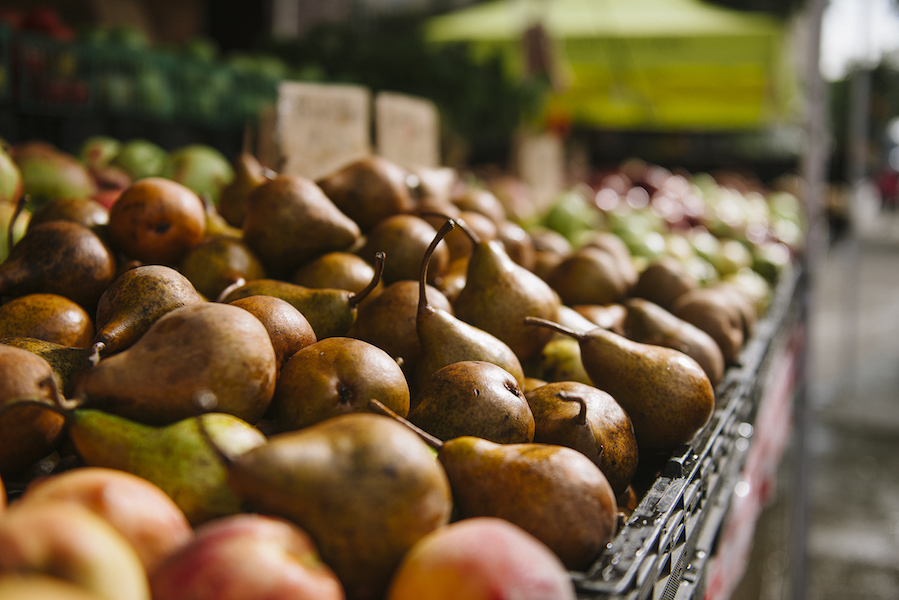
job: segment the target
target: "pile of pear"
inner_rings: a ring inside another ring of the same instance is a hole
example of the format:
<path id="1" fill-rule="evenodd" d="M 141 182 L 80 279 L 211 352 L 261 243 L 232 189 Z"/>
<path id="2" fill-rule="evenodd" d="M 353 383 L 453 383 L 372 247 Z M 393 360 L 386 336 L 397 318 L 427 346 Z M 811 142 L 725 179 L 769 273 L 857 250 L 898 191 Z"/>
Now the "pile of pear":
<path id="1" fill-rule="evenodd" d="M 0 471 L 12 499 L 44 474 L 103 466 L 137 475 L 164 490 L 193 527 L 240 513 L 259 513 L 288 520 L 308 532 L 348 599 L 390 598 L 393 578 L 404 558 L 423 537 L 452 523 L 479 517 L 503 518 L 547 546 L 569 571 L 587 571 L 606 547 L 671 452 L 690 442 L 714 414 L 716 388 L 726 368 L 736 363 L 765 302 L 732 284 L 703 285 L 670 256 L 640 266 L 617 235 L 599 230 L 578 248 L 559 241 L 557 233 L 516 224 L 499 195 L 449 169 L 409 171 L 379 156 L 360 159 L 319 180 L 271 172 L 245 152 L 234 162 L 235 176 L 214 205 L 175 181 L 152 177 L 136 180 L 108 210 L 89 199 L 53 198 L 38 208 L 0 268 Z"/>

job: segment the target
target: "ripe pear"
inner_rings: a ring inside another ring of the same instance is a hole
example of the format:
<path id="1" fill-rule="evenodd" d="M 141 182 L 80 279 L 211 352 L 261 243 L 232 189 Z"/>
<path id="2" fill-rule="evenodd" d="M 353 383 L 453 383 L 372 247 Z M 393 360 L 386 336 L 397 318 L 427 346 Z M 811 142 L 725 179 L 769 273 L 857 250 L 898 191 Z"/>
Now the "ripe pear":
<path id="1" fill-rule="evenodd" d="M 0 475 L 15 474 L 54 451 L 63 436 L 64 418 L 56 409 L 56 400 L 59 396 L 58 383 L 50 364 L 42 358 L 26 350 L 6 345 L 0 345 Z"/>
<path id="2" fill-rule="evenodd" d="M 339 209 L 356 223 L 363 232 L 371 231 L 377 223 L 390 216 L 410 211 L 414 206 L 406 181 L 407 171 L 383 156 L 371 155 L 351 162 L 316 181 L 326 195 Z"/>
<path id="3" fill-rule="evenodd" d="M 456 316 L 466 322 L 492 334 L 508 345 L 521 361 L 525 361 L 537 354 L 553 335 L 551 330 L 537 331 L 523 323 L 524 316 L 534 316 L 554 321 L 558 319 L 560 300 L 558 294 L 544 281 L 512 260 L 497 240 L 483 241 L 460 220 L 459 227 L 469 235 L 473 248 L 468 264 L 465 286 L 453 302 Z"/>
<path id="4" fill-rule="evenodd" d="M 33 212 L 28 223 L 29 228 L 44 222 L 55 220 L 70 220 L 81 224 L 91 229 L 103 237 L 109 220 L 109 210 L 97 201 L 84 197 L 63 197 L 48 201 Z"/>
<path id="5" fill-rule="evenodd" d="M 373 261 L 377 252 L 385 252 L 391 259 L 385 263 L 383 277 L 386 284 L 402 280 L 414 280 L 418 276 L 422 259 L 436 233 L 436 229 L 426 219 L 410 214 L 397 214 L 385 218 L 375 225 L 366 237 L 366 243 L 358 252 L 359 256 L 368 261 Z M 428 283 L 432 284 L 447 271 L 450 261 L 450 252 L 445 242 L 441 242 L 434 249 L 430 256 L 428 270 Z"/>
<path id="6" fill-rule="evenodd" d="M 638 462 L 638 448 L 631 420 L 622 407 L 607 393 L 593 386 L 571 381 L 548 383 L 527 393 L 526 398 L 534 416 L 536 425 L 534 441 L 539 443 L 556 444 L 574 448 L 592 460 L 604 473 L 617 497 L 627 489 L 636 470 Z"/>
<path id="7" fill-rule="evenodd" d="M 95 351 L 89 348 L 77 348 L 58 344 L 39 339 L 23 337 L 6 337 L 0 339 L 0 345 L 10 346 L 26 350 L 46 360 L 58 377 L 61 390 L 64 396 L 69 396 L 72 391 L 72 384 L 79 373 L 92 366 L 89 360 Z"/>
<path id="8" fill-rule="evenodd" d="M 359 226 L 342 212 L 334 204 L 314 182 L 303 177 L 290 175 L 279 175 L 255 188 L 248 197 L 246 215 L 243 222 L 244 240 L 262 261 L 268 273 L 275 278 L 287 278 L 312 258 L 328 252 L 345 250 L 351 247 L 360 235 Z"/>
<path id="9" fill-rule="evenodd" d="M 699 287 L 698 281 L 690 272 L 681 260 L 671 256 L 662 256 L 650 263 L 640 274 L 637 282 L 632 291 L 632 296 L 646 299 L 670 311 L 676 299 L 685 293 Z"/>
<path id="10" fill-rule="evenodd" d="M 580 346 L 583 365 L 594 386 L 609 393 L 625 410 L 632 420 L 641 458 L 669 452 L 692 439 L 710 419 L 715 403 L 714 390 L 708 377 L 696 361 L 679 350 L 635 342 L 602 328 L 597 328 L 585 333 L 566 329 L 554 323 L 529 317 L 526 321 L 538 326 L 550 327 L 577 340 Z"/>
<path id="11" fill-rule="evenodd" d="M 254 424 L 262 416 L 270 403 L 274 391 L 277 368 L 276 357 L 268 332 L 260 321 L 246 310 L 226 304 L 202 302 L 173 309 L 161 317 L 129 348 L 102 360 L 79 378 L 74 394 L 90 405 L 143 423 L 162 425 L 213 410 L 233 414 Z"/>
<path id="12" fill-rule="evenodd" d="M 370 398 L 377 399 L 401 415 L 408 414 L 410 402 L 409 389 L 402 369 L 386 352 L 370 343 L 347 337 L 330 337 L 312 344 L 293 354 L 284 366 L 279 377 L 269 414 L 282 431 L 300 429 L 331 417 L 350 412 L 367 411 Z"/>
<path id="13" fill-rule="evenodd" d="M 414 432 L 389 418 L 371 413 L 350 413 L 331 418 L 304 429 L 270 436 L 268 444 L 228 458 L 231 486 L 252 510 L 291 520 L 311 535 L 323 559 L 334 571 L 343 584 L 348 600 L 375 600 L 383 598 L 393 574 L 403 556 L 423 536 L 449 522 L 452 502 L 446 475 L 430 449 Z"/>
<path id="14" fill-rule="evenodd" d="M 525 371 L 528 376 L 549 382 L 573 381 L 588 384 L 592 383 L 582 364 L 580 346 L 577 341 L 569 337 L 560 337 L 552 338 L 544 347 L 540 353 L 525 364 Z"/>
<path id="15" fill-rule="evenodd" d="M 712 337 L 720 348 L 726 365 L 736 364 L 745 340 L 744 319 L 739 309 L 728 296 L 712 288 L 705 287 L 695 289 L 680 295 L 670 308 L 674 316 L 695 326 Z"/>
<path id="16" fill-rule="evenodd" d="M 242 504 L 229 487 L 227 471 L 208 441 L 213 439 L 217 448 L 238 454 L 266 443 L 265 435 L 248 423 L 231 415 L 220 413 L 208 413 L 161 427 L 153 427 L 101 411 L 89 409 L 75 409 L 69 416 L 69 435 L 76 451 L 86 465 L 116 469 L 142 477 L 162 489 L 184 513 L 191 525 L 242 511 Z"/>
<path id="17" fill-rule="evenodd" d="M 714 388 L 720 383 L 724 370 L 724 358 L 720 348 L 712 337 L 706 332 L 676 316 L 660 306 L 642 298 L 629 298 L 624 301 L 627 313 L 625 324 L 625 335 L 634 341 L 667 347 L 682 351 L 697 361 L 706 373 Z"/>
<path id="18" fill-rule="evenodd" d="M 547 276 L 547 282 L 560 296 L 564 304 L 571 306 L 582 304 L 606 304 L 619 301 L 627 294 L 628 285 L 619 265 L 619 261 L 611 253 L 596 247 L 585 246 L 576 250 L 561 261 Z"/>
<path id="19" fill-rule="evenodd" d="M 266 274 L 261 261 L 243 241 L 225 235 L 209 236 L 187 251 L 177 268 L 188 279 L 198 293 L 208 300 L 215 300 L 229 286 L 240 280 L 247 281 L 264 278 Z"/>
<path id="20" fill-rule="evenodd" d="M 522 388 L 524 384 L 524 375 L 520 361 L 509 346 L 490 333 L 468 324 L 449 313 L 429 304 L 426 293 L 426 281 L 428 261 L 432 250 L 455 225 L 454 221 L 448 220 L 438 232 L 422 261 L 419 283 L 419 301 L 416 325 L 422 352 L 410 387 L 414 396 L 421 390 L 433 373 L 445 366 L 464 360 L 486 361 L 498 365 L 510 373 Z"/>
<path id="21" fill-rule="evenodd" d="M 90 313 L 94 311 L 100 296 L 116 276 L 116 261 L 109 248 L 92 230 L 78 223 L 58 220 L 43 223 L 31 228 L 13 248 L 7 258 L 0 266 L 0 296 L 20 296 L 33 293 L 55 293 L 66 297 L 78 303 Z"/>
<path id="22" fill-rule="evenodd" d="M 37 293 L 18 297 L 0 306 L 0 337 L 28 337 L 77 348 L 87 348 L 91 346 L 94 335 L 94 324 L 89 314 L 77 303 L 63 296 L 47 293 Z"/>
<path id="23" fill-rule="evenodd" d="M 464 436 L 442 441 L 417 427 L 373 400 L 374 407 L 413 428 L 435 450 L 448 478 L 459 518 L 486 517 L 500 517 L 514 523 L 547 545 L 569 569 L 582 570 L 587 569 L 614 535 L 617 527 L 617 508 L 615 495 L 603 471 L 581 452 L 564 446 L 532 443 L 500 444 L 473 436 Z"/>
<path id="24" fill-rule="evenodd" d="M 255 295 L 233 301 L 228 303 L 245 309 L 258 318 L 267 329 L 275 352 L 279 373 L 283 365 L 293 354 L 317 341 L 314 331 L 308 321 L 294 306 L 283 300 L 272 296 Z"/>
<path id="25" fill-rule="evenodd" d="M 108 229 L 111 244 L 130 258 L 146 263 L 177 265 L 188 249 L 203 240 L 206 229 L 206 212 L 203 202 L 197 194 L 180 183 L 160 177 L 149 177 L 136 181 L 124 191 L 110 209 Z"/>
<path id="26" fill-rule="evenodd" d="M 108 286 L 101 296 L 97 305 L 95 345 L 102 355 L 113 354 L 129 347 L 146 332 L 155 321 L 173 309 L 204 301 L 188 279 L 173 268 L 162 265 L 142 265 L 127 270 Z"/>
<path id="27" fill-rule="evenodd" d="M 570 308 L 578 313 L 596 326 L 604 328 L 624 336 L 624 328 L 627 311 L 624 305 L 620 303 L 611 303 L 603 305 L 594 304 L 580 305 L 575 305 Z M 560 323 L 567 326 L 567 324 L 560 319 Z"/>
<path id="28" fill-rule="evenodd" d="M 350 252 L 330 252 L 314 259 L 302 266 L 291 278 L 292 282 L 303 287 L 321 289 L 344 289 L 358 294 L 368 286 L 375 274 L 375 268 L 363 258 Z M 380 285 L 372 293 L 373 297 L 384 286 Z M 385 267 L 390 263 L 385 262 Z"/>
<path id="29" fill-rule="evenodd" d="M 255 295 L 266 295 L 281 298 L 299 310 L 311 325 L 318 340 L 336 336 L 345 336 L 356 319 L 357 308 L 379 284 L 384 258 L 382 254 L 376 263 L 374 274 L 367 287 L 358 293 L 343 289 L 309 288 L 277 279 L 262 279 L 251 281 L 224 291 L 220 301 L 229 303 L 237 299 Z"/>
<path id="30" fill-rule="evenodd" d="M 218 211 L 230 225 L 238 228 L 242 227 L 243 221 L 245 216 L 247 199 L 252 191 L 267 180 L 264 169 L 255 156 L 247 152 L 241 152 L 235 160 L 233 165 L 234 177 L 222 190 L 218 202 Z"/>
<path id="31" fill-rule="evenodd" d="M 409 420 L 429 433 L 443 440 L 468 435 L 475 436 L 501 443 L 513 443 L 530 442 L 534 437 L 534 418 L 522 391 L 514 377 L 502 368 L 491 363 L 480 361 L 460 361 L 437 370 L 429 379 L 415 399 L 415 403 L 408 416 Z M 384 403 L 395 412 L 404 417 L 403 413 Z"/>
<path id="32" fill-rule="evenodd" d="M 421 352 L 416 325 L 417 312 L 419 297 L 419 287 L 417 281 L 403 280 L 387 285 L 382 292 L 360 304 L 356 318 L 347 335 L 373 344 L 382 349 L 399 362 L 407 377 L 413 373 Z M 449 300 L 436 288 L 426 285 L 426 293 L 429 304 L 452 314 L 453 310 Z"/>

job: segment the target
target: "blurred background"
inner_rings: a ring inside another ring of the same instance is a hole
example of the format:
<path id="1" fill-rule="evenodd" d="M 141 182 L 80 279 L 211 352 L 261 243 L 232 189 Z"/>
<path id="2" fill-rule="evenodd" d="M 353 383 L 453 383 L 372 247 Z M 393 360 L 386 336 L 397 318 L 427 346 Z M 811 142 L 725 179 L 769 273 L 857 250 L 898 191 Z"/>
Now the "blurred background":
<path id="1" fill-rule="evenodd" d="M 776 484 L 757 518 L 751 552 L 736 564 L 722 595 L 737 598 L 899 598 L 899 487 L 893 466 L 899 453 L 899 354 L 896 331 L 899 284 L 899 2 L 893 0 L 266 0 L 1 0 L 0 5 L 0 135 L 9 145 L 39 139 L 76 154 L 90 136 L 146 140 L 167 151 L 191 144 L 207 144 L 231 159 L 254 138 L 256 153 L 277 170 L 279 156 L 263 132 L 276 110 L 280 85 L 287 81 L 352 84 L 429 99 L 440 111 L 440 163 L 481 173 L 517 172 L 521 136 L 548 138 L 563 157 L 554 195 L 582 183 L 602 190 L 623 164 L 649 164 L 674 172 L 726 174 L 749 190 L 756 186 L 786 190 L 800 198 L 807 216 L 806 268 L 810 275 L 806 359 L 791 418 L 792 434 L 777 471 Z"/>

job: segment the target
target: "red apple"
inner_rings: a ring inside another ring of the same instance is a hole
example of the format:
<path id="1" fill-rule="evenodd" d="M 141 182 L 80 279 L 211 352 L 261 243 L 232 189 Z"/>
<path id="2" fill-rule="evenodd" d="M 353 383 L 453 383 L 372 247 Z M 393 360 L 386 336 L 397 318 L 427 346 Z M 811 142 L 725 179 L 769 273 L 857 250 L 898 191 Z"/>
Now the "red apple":
<path id="1" fill-rule="evenodd" d="M 192 542 L 170 556 L 150 574 L 152 597 L 169 600 L 243 600 L 249 598 L 256 600 L 343 600 L 345 596 L 342 586 L 330 568 L 321 561 L 316 547 L 306 532 L 288 521 L 255 514 L 242 513 L 213 520 L 199 527 Z"/>
<path id="2" fill-rule="evenodd" d="M 496 517 L 474 517 L 456 522 L 437 529 L 423 538 L 409 550 L 396 572 L 386 600 L 491 600 L 501 598 L 513 598 L 517 600 L 575 600 L 575 591 L 571 577 L 559 558 L 542 542 L 511 522 Z"/>
<path id="3" fill-rule="evenodd" d="M 97 467 L 85 467 L 67 471 L 37 480 L 29 486 L 19 502 L 68 501 L 82 505 L 107 521 L 132 544 L 145 568 L 150 571 L 167 556 L 193 539 L 193 531 L 184 513 L 164 491 L 146 479 L 121 470 Z"/>

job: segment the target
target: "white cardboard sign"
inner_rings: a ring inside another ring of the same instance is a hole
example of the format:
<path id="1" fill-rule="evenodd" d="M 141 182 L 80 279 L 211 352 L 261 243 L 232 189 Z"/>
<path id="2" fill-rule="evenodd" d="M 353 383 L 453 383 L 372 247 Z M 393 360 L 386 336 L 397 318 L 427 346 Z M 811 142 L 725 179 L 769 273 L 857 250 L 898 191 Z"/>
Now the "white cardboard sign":
<path id="1" fill-rule="evenodd" d="M 371 154 L 370 127 L 370 114 L 371 92 L 363 86 L 289 82 L 284 82 L 279 86 L 277 138 L 282 161 L 280 172 L 287 174 L 300 175 L 314 180 L 323 177 L 353 161 Z"/>
<path id="2" fill-rule="evenodd" d="M 439 113 L 433 102 L 425 99 L 392 92 L 379 92 L 375 98 L 376 147 L 378 154 L 406 168 L 427 167 L 438 167 L 440 163 L 439 134 Z"/>

